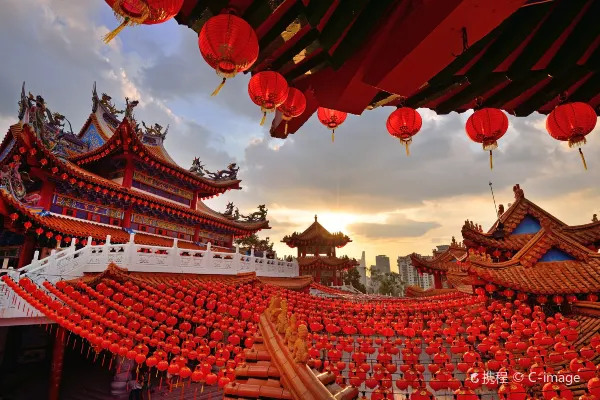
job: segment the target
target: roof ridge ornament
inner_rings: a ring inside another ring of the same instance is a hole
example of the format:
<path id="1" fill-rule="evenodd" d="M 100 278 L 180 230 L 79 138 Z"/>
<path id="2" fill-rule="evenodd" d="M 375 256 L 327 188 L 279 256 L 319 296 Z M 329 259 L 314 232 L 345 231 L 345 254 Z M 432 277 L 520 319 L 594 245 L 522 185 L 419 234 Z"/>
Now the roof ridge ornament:
<path id="1" fill-rule="evenodd" d="M 513 186 L 513 190 L 516 201 L 517 200 L 525 197 L 524 195 L 524 191 L 521 189 L 519 184 L 517 184 Z"/>

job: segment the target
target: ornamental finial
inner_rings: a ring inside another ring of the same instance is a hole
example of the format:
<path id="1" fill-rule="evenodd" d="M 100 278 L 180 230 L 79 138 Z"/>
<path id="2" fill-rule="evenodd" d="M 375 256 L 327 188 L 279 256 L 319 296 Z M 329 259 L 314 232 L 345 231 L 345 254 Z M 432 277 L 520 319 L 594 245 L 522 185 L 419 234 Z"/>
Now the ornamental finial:
<path id="1" fill-rule="evenodd" d="M 314 219 L 316 223 L 317 221 L 317 215 L 315 213 Z"/>

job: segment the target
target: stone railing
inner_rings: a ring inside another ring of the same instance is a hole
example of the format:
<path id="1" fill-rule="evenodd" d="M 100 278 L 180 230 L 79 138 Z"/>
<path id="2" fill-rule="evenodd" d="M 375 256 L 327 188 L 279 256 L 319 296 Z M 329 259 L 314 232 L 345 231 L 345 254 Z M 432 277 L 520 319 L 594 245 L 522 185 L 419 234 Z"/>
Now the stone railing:
<path id="1" fill-rule="evenodd" d="M 10 269 L 6 272 L 16 281 L 25 276 L 40 285 L 46 280 L 54 283 L 60 280 L 68 280 L 80 277 L 85 273 L 102 272 L 112 263 L 133 272 L 234 275 L 240 273 L 255 272 L 257 276 L 272 277 L 299 277 L 299 266 L 295 260 L 291 262 L 254 256 L 252 251 L 250 256 L 241 254 L 237 245 L 235 253 L 213 251 L 209 242 L 205 250 L 191 250 L 178 248 L 176 238 L 172 247 L 151 246 L 136 244 L 132 234 L 127 244 L 112 244 L 109 235 L 103 245 L 91 245 L 93 238 L 88 238 L 87 245 L 77 250 L 74 243 L 68 248 L 52 251 L 50 256 L 40 260 L 38 252 L 35 253 L 32 263 L 17 271 Z M 0 318 L 18 318 L 39 316 L 36 310 L 23 311 L 19 305 L 18 297 L 4 283 L 0 282 Z"/>

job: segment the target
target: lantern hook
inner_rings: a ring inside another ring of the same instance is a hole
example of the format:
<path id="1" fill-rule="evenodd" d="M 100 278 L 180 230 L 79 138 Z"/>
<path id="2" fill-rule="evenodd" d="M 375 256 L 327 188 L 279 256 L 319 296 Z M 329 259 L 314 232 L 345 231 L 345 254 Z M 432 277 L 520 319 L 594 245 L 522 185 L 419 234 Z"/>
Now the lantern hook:
<path id="1" fill-rule="evenodd" d="M 461 29 L 462 37 L 462 43 L 463 47 L 462 52 L 457 55 L 453 53 L 450 53 L 456 58 L 457 58 L 463 54 L 469 49 L 468 36 L 467 28 L 466 27 L 462 27 Z"/>

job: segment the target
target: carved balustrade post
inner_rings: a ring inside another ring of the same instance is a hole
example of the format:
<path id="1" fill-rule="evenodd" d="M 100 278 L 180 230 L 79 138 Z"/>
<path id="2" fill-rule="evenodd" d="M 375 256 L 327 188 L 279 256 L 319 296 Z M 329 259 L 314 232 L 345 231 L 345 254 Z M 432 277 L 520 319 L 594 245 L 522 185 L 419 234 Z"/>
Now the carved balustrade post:
<path id="1" fill-rule="evenodd" d="M 202 269 L 205 271 L 212 271 L 213 265 L 213 253 L 211 249 L 211 244 L 209 241 L 206 246 L 206 250 L 203 257 L 202 264 Z"/>
<path id="2" fill-rule="evenodd" d="M 233 258 L 232 267 L 236 272 L 237 273 L 239 273 L 241 268 L 241 256 L 239 250 L 239 245 L 237 244 L 235 244 L 235 254 Z"/>

